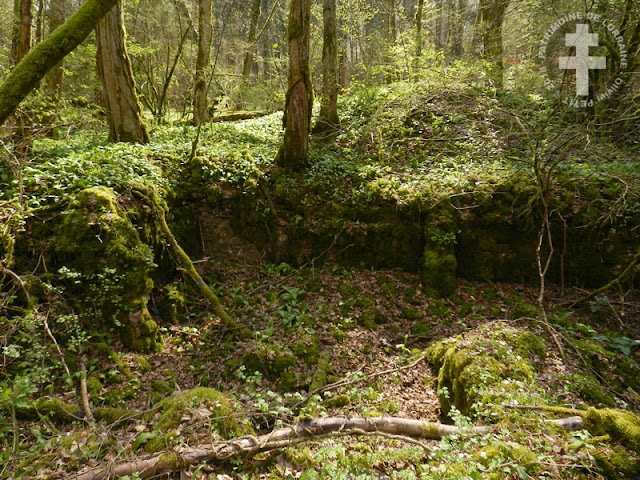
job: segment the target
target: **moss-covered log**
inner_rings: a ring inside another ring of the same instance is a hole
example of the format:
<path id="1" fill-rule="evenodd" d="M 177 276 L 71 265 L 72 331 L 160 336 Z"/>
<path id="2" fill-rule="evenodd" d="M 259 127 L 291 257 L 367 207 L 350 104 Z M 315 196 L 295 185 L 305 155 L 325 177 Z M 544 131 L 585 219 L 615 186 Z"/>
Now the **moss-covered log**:
<path id="1" fill-rule="evenodd" d="M 18 64 L 6 78 L 0 86 L 0 126 L 14 112 L 17 107 L 53 67 L 77 47 L 90 33 L 95 27 L 98 21 L 116 4 L 118 0 L 87 0 L 70 19 L 58 28 L 45 40 L 34 47 Z"/>

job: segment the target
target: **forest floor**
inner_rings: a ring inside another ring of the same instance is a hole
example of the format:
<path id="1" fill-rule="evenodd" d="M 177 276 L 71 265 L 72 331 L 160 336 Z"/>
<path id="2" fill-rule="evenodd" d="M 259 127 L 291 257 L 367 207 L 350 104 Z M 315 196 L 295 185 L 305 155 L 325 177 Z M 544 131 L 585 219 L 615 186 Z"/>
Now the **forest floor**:
<path id="1" fill-rule="evenodd" d="M 378 436 L 329 436 L 251 456 L 185 467 L 158 478 L 245 479 L 631 479 L 640 476 L 640 299 L 633 274 L 617 287 L 575 307 L 571 304 L 590 290 L 570 287 L 564 272 L 576 272 L 575 283 L 593 288 L 617 276 L 637 253 L 640 218 L 640 153 L 633 139 L 614 143 L 583 129 L 579 115 L 549 116 L 543 100 L 516 95 L 486 95 L 469 89 L 400 84 L 392 88 L 362 88 L 342 100 L 343 128 L 332 136 L 313 139 L 309 166 L 302 174 L 286 174 L 272 165 L 281 138 L 280 115 L 204 126 L 196 158 L 188 158 L 196 130 L 186 125 L 156 125 L 149 145 L 109 145 L 95 138 L 96 118 L 87 114 L 85 128 L 67 138 L 37 140 L 30 160 L 8 165 L 22 172 L 18 182 L 5 167 L 0 168 L 0 217 L 16 239 L 13 269 L 25 282 L 4 278 L 0 297 L 3 359 L 0 407 L 0 478 L 62 478 L 157 455 L 219 445 L 223 440 L 253 437 L 310 418 L 391 416 L 454 424 L 462 430 L 437 442 Z M 110 308 L 139 287 L 159 330 L 145 352 L 131 352 L 118 337 L 124 326 Z M 536 250 L 543 194 L 552 208 L 554 238 L 582 245 L 575 251 L 557 249 L 540 309 Z M 160 209 L 209 289 L 218 296 L 234 324 L 225 324 L 212 310 L 156 226 Z M 584 429 L 563 431 L 544 419 L 581 415 Z M 168 208 L 139 201 L 140 185 L 154 185 Z M 95 421 L 84 421 L 79 399 L 84 384 Z M 552 181 L 546 190 L 536 187 L 535 169 Z M 481 435 L 469 430 L 470 425 L 490 425 L 493 429 Z M 102 253 L 112 253 L 117 261 L 104 267 Z M 86 244 L 63 244 L 78 235 Z M 428 251 L 437 252 L 436 261 L 427 262 Z"/>

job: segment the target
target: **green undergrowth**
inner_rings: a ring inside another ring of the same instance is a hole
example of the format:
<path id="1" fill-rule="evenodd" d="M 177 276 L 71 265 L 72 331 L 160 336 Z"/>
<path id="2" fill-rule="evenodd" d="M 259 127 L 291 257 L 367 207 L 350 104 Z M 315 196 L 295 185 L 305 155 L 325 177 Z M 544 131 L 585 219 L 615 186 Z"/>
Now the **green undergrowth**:
<path id="1" fill-rule="evenodd" d="M 639 379 L 636 296 L 633 292 L 619 302 L 602 295 L 579 310 L 549 305 L 548 318 L 570 361 L 562 366 L 556 343 L 542 326 L 535 290 L 503 281 L 534 285 L 539 281 L 535 263 L 540 204 L 531 174 L 532 140 L 514 126 L 514 112 L 537 128 L 558 129 L 557 120 L 545 117 L 546 101 L 524 95 L 492 94 L 454 86 L 436 91 L 426 84 L 397 84 L 379 88 L 354 87 L 341 103 L 345 127 L 330 138 L 313 137 L 307 170 L 293 175 L 272 165 L 282 135 L 280 113 L 242 122 L 204 125 L 196 157 L 188 159 L 196 129 L 182 124 L 157 126 L 148 145 L 108 145 L 94 132 L 80 131 L 64 139 L 37 139 L 20 183 L 0 163 L 0 263 L 24 278 L 24 288 L 10 276 L 1 276 L 0 321 L 9 333 L 0 337 L 4 364 L 0 368 L 0 444 L 16 478 L 36 478 L 47 466 L 32 459 L 46 456 L 66 474 L 88 460 L 152 452 L 266 431 L 311 416 L 407 415 L 453 422 L 464 430 L 426 449 L 391 439 L 326 440 L 286 449 L 286 462 L 268 456 L 227 465 L 225 472 L 257 479 L 261 468 L 274 478 L 283 463 L 301 472 L 300 478 L 371 478 L 480 479 L 631 478 L 638 470 L 637 418 L 628 413 L 638 406 Z M 638 151 L 593 134 L 587 151 L 582 144 L 564 153 L 556 168 L 550 198 L 554 238 L 569 241 L 561 267 L 552 265 L 550 280 L 597 284 L 626 262 L 640 220 Z M 233 322 L 220 321 L 185 270 L 186 257 L 175 258 L 157 223 L 159 207 L 207 288 L 218 297 Z M 564 405 L 569 403 L 583 411 L 587 429 L 569 434 L 542 421 L 554 412 L 521 411 L 505 405 Z M 96 423 L 84 425 L 76 396 L 84 376 Z M 163 201 L 148 205 L 133 194 L 134 185 L 154 186 Z M 475 423 L 497 427 L 484 437 L 463 429 Z M 254 248 L 258 259 L 247 265 L 232 256 Z M 411 377 L 396 371 L 370 379 L 372 373 L 414 365 Z M 576 116 L 565 131 L 578 134 L 582 122 Z M 55 441 L 69 439 L 56 458 Z M 553 136 L 549 152 L 563 140 Z"/>

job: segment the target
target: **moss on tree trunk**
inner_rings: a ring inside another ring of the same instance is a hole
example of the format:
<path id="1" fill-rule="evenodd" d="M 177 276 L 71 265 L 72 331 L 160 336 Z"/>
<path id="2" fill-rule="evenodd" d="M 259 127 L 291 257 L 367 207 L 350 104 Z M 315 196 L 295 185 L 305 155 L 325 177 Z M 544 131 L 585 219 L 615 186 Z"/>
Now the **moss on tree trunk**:
<path id="1" fill-rule="evenodd" d="M 87 0 L 70 19 L 58 28 L 45 40 L 34 47 L 11 72 L 0 86 L 0 125 L 4 123 L 17 107 L 38 84 L 48 71 L 86 39 L 97 23 L 117 2 L 117 0 Z"/>

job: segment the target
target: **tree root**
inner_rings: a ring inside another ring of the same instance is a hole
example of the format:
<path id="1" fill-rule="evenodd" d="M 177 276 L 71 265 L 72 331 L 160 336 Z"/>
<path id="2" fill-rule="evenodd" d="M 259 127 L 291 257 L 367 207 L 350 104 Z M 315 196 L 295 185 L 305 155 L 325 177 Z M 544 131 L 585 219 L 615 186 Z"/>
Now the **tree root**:
<path id="1" fill-rule="evenodd" d="M 201 294 L 210 304 L 214 312 L 220 319 L 224 327 L 232 331 L 241 328 L 225 311 L 219 299 L 196 270 L 192 261 L 176 240 L 167 223 L 166 218 L 167 205 L 158 194 L 154 185 L 138 185 L 133 189 L 133 193 L 147 203 L 151 208 L 156 219 L 157 224 L 177 259 L 179 264 L 179 270 L 185 273 L 197 286 Z"/>

